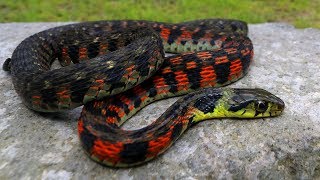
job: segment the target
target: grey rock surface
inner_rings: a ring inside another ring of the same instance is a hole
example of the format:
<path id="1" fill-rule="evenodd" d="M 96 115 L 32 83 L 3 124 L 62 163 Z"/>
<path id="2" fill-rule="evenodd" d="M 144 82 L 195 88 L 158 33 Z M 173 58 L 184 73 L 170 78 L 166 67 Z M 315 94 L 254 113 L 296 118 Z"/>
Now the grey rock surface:
<path id="1" fill-rule="evenodd" d="M 161 178 L 194 179 L 202 178 L 229 179 L 235 178 L 240 179 L 282 179 L 301 178 L 305 179 L 320 178 L 320 40 L 320 31 L 316 29 L 296 29 L 288 24 L 269 23 L 263 24 L 249 25 L 250 36 L 254 44 L 255 52 L 254 61 L 247 76 L 230 86 L 235 87 L 263 88 L 281 97 L 286 102 L 286 109 L 280 117 L 255 120 L 232 120 L 228 119 L 207 121 L 201 123 L 189 130 L 163 155 L 148 163 L 138 167 L 126 169 L 111 169 L 100 165 L 94 162 L 87 157 L 81 147 L 77 135 L 77 119 L 81 110 L 80 108 L 67 112 L 47 115 L 34 112 L 25 107 L 15 92 L 9 74 L 0 69 L 0 179 L 99 179 L 103 178 L 114 179 L 157 179 Z M 39 31 L 62 24 L 63 23 L 9 23 L 0 25 L 0 65 L 11 55 L 16 46 L 26 37 Z M 125 124 L 126 129 L 134 129 L 142 127 L 150 123 L 169 107 L 177 98 L 173 98 L 155 103 L 145 108 Z"/>

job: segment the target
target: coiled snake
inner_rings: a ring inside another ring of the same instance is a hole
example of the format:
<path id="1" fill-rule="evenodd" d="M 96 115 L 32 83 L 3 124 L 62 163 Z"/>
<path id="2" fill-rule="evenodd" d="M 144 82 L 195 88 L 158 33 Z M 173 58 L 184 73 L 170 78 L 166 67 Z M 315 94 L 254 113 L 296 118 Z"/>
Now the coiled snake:
<path id="1" fill-rule="evenodd" d="M 92 159 L 109 166 L 120 167 L 127 167 L 143 163 L 152 159 L 165 151 L 190 126 L 202 120 L 213 118 L 231 117 L 240 118 L 271 117 L 279 115 L 285 107 L 281 99 L 262 89 L 242 89 L 216 88 L 238 80 L 246 74 L 253 56 L 253 46 L 247 35 L 247 24 L 241 21 L 218 19 L 207 19 L 174 24 L 145 21 L 103 21 L 79 23 L 52 28 L 35 34 L 22 41 L 14 51 L 11 59 L 7 59 L 3 66 L 4 70 L 11 71 L 14 87 L 26 106 L 36 111 L 51 112 L 70 109 L 85 104 L 78 123 L 78 131 L 83 147 Z M 141 129 L 129 131 L 121 129 L 120 125 L 142 108 L 153 101 L 168 97 L 187 94 L 171 106 L 164 114 L 151 124 Z M 51 69 L 51 65 L 56 58 L 63 67 L 59 69 Z M 163 52 L 183 53 L 165 58 Z"/>

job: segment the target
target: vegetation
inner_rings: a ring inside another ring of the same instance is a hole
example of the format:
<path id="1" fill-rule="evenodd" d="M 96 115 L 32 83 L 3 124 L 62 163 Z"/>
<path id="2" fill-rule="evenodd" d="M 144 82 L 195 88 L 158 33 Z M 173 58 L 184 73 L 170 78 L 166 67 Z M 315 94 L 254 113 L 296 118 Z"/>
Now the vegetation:
<path id="1" fill-rule="evenodd" d="M 110 19 L 142 19 L 172 22 L 178 22 L 188 20 L 204 18 L 216 18 L 214 17 L 241 19 L 250 23 L 275 22 L 287 22 L 301 28 L 308 27 L 313 27 L 320 28 L 320 0 L 94 0 L 51 0 L 47 1 L 41 0 L 0 0 L 0 22 L 19 22 L 50 21 L 80 21 Z"/>

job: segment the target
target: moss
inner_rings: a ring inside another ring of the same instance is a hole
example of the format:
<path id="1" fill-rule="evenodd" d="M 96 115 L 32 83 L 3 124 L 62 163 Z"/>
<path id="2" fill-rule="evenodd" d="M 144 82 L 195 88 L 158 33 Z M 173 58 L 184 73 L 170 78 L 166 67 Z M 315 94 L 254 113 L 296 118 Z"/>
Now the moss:
<path id="1" fill-rule="evenodd" d="M 160 21 L 177 22 L 194 19 L 221 17 L 222 18 L 232 18 L 244 20 L 250 23 L 275 22 L 287 22 L 295 25 L 300 28 L 309 27 L 313 27 L 320 28 L 320 1 L 316 0 L 305 1 L 301 0 L 276 0 L 262 1 L 240 0 L 205 0 L 201 1 L 195 0 L 164 0 L 160 1 L 154 0 L 122 0 L 116 1 L 106 0 L 101 0 L 91 1 L 87 0 L 79 1 L 57 0 L 48 1 L 36 0 L 17 0 L 13 1 L 0 1 L 0 22 L 10 22 L 57 21 L 79 21 L 109 19 L 144 19 Z"/>

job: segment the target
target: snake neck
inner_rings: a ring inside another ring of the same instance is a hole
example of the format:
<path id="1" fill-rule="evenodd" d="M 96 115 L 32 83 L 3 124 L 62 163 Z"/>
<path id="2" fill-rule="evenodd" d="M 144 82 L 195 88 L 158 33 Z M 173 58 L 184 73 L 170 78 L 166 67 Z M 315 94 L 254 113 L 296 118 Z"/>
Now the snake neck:
<path id="1" fill-rule="evenodd" d="M 141 129 L 131 131 L 121 129 L 117 124 L 112 113 L 103 117 L 99 114 L 101 113 L 88 108 L 92 107 L 96 110 L 99 104 L 85 106 L 78 125 L 80 138 L 81 138 L 83 145 L 92 158 L 98 161 L 105 160 L 104 164 L 111 166 L 130 166 L 139 164 L 152 159 L 162 153 L 176 141 L 185 130 L 192 125 L 202 120 L 215 117 L 222 117 L 225 111 L 223 97 L 225 95 L 221 89 L 212 89 L 204 95 L 203 91 L 188 94 L 176 102 L 163 114 L 155 121 L 151 124 Z M 115 152 L 122 152 L 115 158 L 111 151 L 107 150 L 111 148 Z"/>

